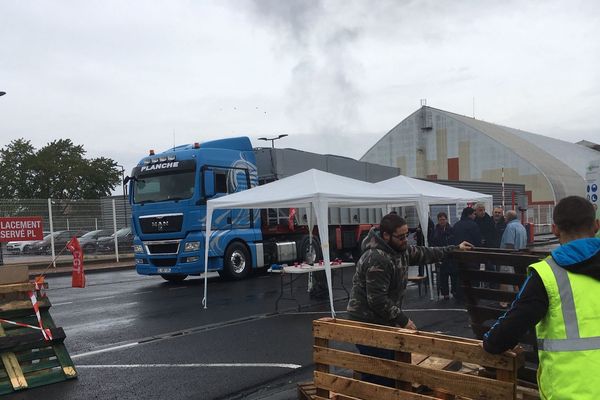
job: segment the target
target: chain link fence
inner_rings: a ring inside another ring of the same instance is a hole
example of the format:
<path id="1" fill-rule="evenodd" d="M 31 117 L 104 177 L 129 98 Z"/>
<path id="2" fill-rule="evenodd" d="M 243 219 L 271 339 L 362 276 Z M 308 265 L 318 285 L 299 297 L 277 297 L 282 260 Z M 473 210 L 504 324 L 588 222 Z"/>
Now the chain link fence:
<path id="1" fill-rule="evenodd" d="M 0 217 L 19 217 L 40 216 L 42 220 L 45 239 L 41 241 L 3 243 L 4 262 L 11 257 L 27 257 L 59 254 L 63 249 L 66 243 L 64 239 L 74 236 L 79 236 L 85 255 L 114 253 L 118 259 L 119 254 L 132 254 L 131 211 L 128 200 L 125 196 L 113 196 L 100 199 L 88 200 L 42 199 L 0 199 Z M 44 241 L 49 243 L 51 232 L 54 240 L 54 253 L 48 244 L 42 245 Z M 114 236 L 116 232 L 118 245 L 116 250 Z"/>

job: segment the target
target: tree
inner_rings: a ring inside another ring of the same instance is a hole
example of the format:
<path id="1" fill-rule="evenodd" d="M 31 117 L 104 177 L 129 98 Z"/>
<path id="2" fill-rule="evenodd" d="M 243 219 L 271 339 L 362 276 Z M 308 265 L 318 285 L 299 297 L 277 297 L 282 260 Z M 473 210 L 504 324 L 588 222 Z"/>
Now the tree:
<path id="1" fill-rule="evenodd" d="M 0 150 L 0 198 L 13 198 L 15 193 L 22 191 L 26 193 L 31 186 L 31 179 L 32 177 L 30 173 L 35 155 L 35 150 L 29 141 L 22 139 L 18 139 L 11 142 L 4 148 Z M 30 194 L 24 198 L 32 197 Z"/>
<path id="2" fill-rule="evenodd" d="M 85 151 L 82 145 L 76 145 L 69 139 L 60 139 L 49 143 L 37 151 L 30 142 L 23 139 L 16 139 L 0 151 L 0 198 L 45 198 L 68 199 L 94 199 L 109 195 L 120 180 L 120 171 L 116 167 L 116 162 L 109 158 L 104 157 L 89 159 L 84 158 Z"/>

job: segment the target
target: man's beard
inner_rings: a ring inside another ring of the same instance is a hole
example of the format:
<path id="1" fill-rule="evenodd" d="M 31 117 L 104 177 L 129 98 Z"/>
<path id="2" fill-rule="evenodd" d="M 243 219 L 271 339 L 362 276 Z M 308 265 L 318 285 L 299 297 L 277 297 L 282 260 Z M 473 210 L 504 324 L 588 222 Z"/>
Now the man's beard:
<path id="1" fill-rule="evenodd" d="M 406 242 L 402 244 L 398 245 L 396 244 L 392 241 L 391 241 L 387 244 L 394 250 L 400 253 L 406 251 L 406 250 L 408 246 Z"/>

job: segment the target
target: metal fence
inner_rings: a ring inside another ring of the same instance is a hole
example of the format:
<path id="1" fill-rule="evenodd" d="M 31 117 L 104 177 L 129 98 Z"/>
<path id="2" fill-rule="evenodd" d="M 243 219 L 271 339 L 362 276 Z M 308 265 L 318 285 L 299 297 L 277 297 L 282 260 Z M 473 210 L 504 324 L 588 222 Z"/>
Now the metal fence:
<path id="1" fill-rule="evenodd" d="M 113 196 L 100 199 L 88 200 L 42 199 L 0 199 L 0 217 L 13 217 L 40 216 L 42 220 L 44 235 L 51 232 L 70 231 L 80 236 L 88 231 L 105 230 L 105 235 L 110 235 L 123 228 L 131 227 L 131 210 L 126 196 Z M 24 246 L 12 247 L 3 244 L 4 255 L 10 254 L 15 255 L 30 256 L 33 254 L 23 251 Z M 125 242 L 114 247 L 114 238 L 112 242 L 117 259 L 120 253 L 132 253 L 130 246 L 123 246 Z M 61 249 L 56 243 L 53 248 L 48 250 L 48 254 L 54 255 L 54 250 L 59 253 Z M 93 248 L 95 253 L 97 248 Z"/>
<path id="2" fill-rule="evenodd" d="M 54 231 L 63 230 L 79 230 L 88 231 L 102 229 L 113 229 L 116 220 L 117 229 L 130 226 L 131 210 L 126 198 L 122 196 L 115 196 L 106 198 L 91 200 L 38 199 L 0 199 L 0 217 L 41 216 L 43 221 L 43 230 L 49 232 L 52 226 Z M 113 211 L 113 201 L 115 206 Z"/>

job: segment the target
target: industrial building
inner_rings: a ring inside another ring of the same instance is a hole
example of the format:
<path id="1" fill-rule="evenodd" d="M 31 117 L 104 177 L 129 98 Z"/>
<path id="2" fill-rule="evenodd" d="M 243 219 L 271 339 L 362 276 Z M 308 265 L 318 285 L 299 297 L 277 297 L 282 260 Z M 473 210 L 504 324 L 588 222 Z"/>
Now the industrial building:
<path id="1" fill-rule="evenodd" d="M 600 158 L 600 152 L 588 144 L 576 144 L 512 128 L 486 122 L 469 117 L 426 106 L 422 106 L 396 126 L 365 153 L 360 160 L 400 168 L 403 174 L 412 177 L 456 181 L 505 182 L 525 185 L 526 193 L 529 207 L 552 205 L 559 199 L 568 195 L 586 195 L 585 175 L 590 163 Z"/>

